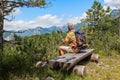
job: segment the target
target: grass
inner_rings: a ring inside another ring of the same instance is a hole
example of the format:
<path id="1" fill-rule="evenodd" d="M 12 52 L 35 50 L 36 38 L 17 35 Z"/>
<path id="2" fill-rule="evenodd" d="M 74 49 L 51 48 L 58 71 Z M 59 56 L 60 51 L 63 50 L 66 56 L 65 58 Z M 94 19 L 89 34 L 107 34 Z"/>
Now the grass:
<path id="1" fill-rule="evenodd" d="M 120 75 L 120 55 L 116 54 L 117 55 L 108 56 L 110 57 L 106 56 L 102 56 L 100 59 L 99 63 L 97 64 L 93 62 L 88 62 L 90 61 L 83 63 L 85 62 L 79 63 L 85 65 L 87 69 L 86 72 L 86 76 L 83 78 L 81 78 L 81 77 L 74 74 L 75 73 L 67 74 L 61 73 L 57 71 L 59 73 L 57 74 L 52 73 L 55 75 L 59 75 L 55 77 L 54 75 L 55 80 L 120 80 L 119 73 Z M 64 77 L 61 79 L 58 77 L 60 76 Z"/>
<path id="2" fill-rule="evenodd" d="M 46 80 L 47 77 L 51 77 L 55 79 L 53 80 L 120 80 L 120 76 L 119 78 L 120 72 L 120 55 L 118 54 L 112 54 L 112 56 L 105 56 L 101 55 L 100 58 L 100 59 L 99 63 L 96 63 L 88 61 L 83 61 L 79 63 L 79 65 L 83 65 L 86 66 L 86 74 L 84 78 L 82 78 L 79 76 L 71 72 L 71 73 L 69 72 L 61 71 L 48 68 L 35 68 L 35 63 L 32 64 L 34 65 L 29 67 L 32 67 L 28 69 L 29 71 L 24 73 L 24 72 L 20 74 L 18 74 L 10 73 L 9 76 L 8 80 Z M 1 78 L 0 80 L 2 80 Z"/>
<path id="3" fill-rule="evenodd" d="M 100 62 L 97 64 L 93 62 L 89 62 L 85 65 L 87 69 L 86 73 L 86 77 L 83 79 L 76 75 L 69 77 L 66 79 L 64 80 L 73 80 L 71 79 L 76 80 L 120 80 L 119 73 L 120 75 L 120 70 L 119 72 L 120 68 L 120 60 L 119 62 L 120 58 L 119 59 L 120 55 L 114 55 L 112 56 L 108 56 L 110 57 L 104 56 L 103 55 L 100 59 Z"/>

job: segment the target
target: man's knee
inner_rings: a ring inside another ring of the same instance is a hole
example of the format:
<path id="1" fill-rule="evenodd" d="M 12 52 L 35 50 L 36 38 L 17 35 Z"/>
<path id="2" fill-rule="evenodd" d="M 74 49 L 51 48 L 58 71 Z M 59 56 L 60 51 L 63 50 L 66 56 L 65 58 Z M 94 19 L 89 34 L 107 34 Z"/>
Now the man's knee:
<path id="1" fill-rule="evenodd" d="M 64 46 L 59 46 L 58 49 L 61 50 L 65 50 Z"/>
<path id="2" fill-rule="evenodd" d="M 58 50 L 62 50 L 62 46 L 60 46 L 59 45 Z"/>

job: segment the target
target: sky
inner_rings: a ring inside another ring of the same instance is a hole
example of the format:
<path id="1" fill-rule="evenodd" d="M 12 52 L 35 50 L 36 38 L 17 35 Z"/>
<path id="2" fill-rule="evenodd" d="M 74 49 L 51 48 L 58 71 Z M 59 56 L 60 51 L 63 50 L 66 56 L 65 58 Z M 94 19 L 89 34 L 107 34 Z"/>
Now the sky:
<path id="1" fill-rule="evenodd" d="M 74 23 L 72 24 L 80 23 L 80 20 L 86 17 L 86 13 L 85 12 L 89 9 L 90 9 L 94 1 L 95 0 L 50 0 L 53 2 L 51 2 L 52 4 L 44 8 L 37 8 L 39 7 L 35 8 L 36 7 L 32 8 L 25 8 L 27 7 L 19 8 L 15 8 L 14 12 L 13 12 L 8 16 L 6 17 L 13 20 L 11 21 L 5 21 L 4 24 L 4 29 L 7 30 L 16 30 L 16 31 L 20 30 L 24 30 L 32 28 L 40 27 L 47 28 L 53 26 L 62 26 L 68 23 Z M 120 6 L 120 0 L 96 0 L 99 1 L 102 5 L 102 7 L 103 5 L 105 9 L 108 5 L 109 6 L 113 9 L 114 9 Z"/>

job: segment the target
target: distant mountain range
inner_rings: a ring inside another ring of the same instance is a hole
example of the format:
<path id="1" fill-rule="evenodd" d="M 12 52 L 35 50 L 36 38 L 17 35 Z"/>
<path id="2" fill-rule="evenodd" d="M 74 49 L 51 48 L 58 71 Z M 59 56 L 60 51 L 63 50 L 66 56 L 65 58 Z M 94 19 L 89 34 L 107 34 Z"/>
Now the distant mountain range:
<path id="1" fill-rule="evenodd" d="M 120 17 L 120 10 L 118 9 L 113 9 L 110 14 L 111 14 L 114 19 L 115 19 Z"/>
<path id="2" fill-rule="evenodd" d="M 44 28 L 39 26 L 36 28 L 24 30 L 14 31 L 15 30 L 4 32 L 3 34 L 3 38 L 7 40 L 11 40 L 15 37 L 12 36 L 16 35 L 22 37 L 35 35 L 40 34 L 50 33 L 54 31 L 60 31 L 64 32 L 68 31 L 67 25 L 64 25 L 60 27 L 56 26 L 52 26 L 48 28 Z M 120 17 L 120 10 L 116 9 L 112 10 L 110 14 L 115 18 L 116 18 Z M 84 26 L 88 24 L 86 23 L 78 23 L 74 25 L 75 29 L 76 30 L 77 30 L 82 26 Z"/>
<path id="3" fill-rule="evenodd" d="M 21 37 L 34 35 L 41 34 L 50 33 L 54 31 L 57 31 L 58 28 L 55 26 L 51 26 L 53 27 L 45 28 L 39 27 L 31 29 L 25 30 L 20 30 L 14 34 L 18 35 L 16 36 L 23 36 Z"/>
<path id="4" fill-rule="evenodd" d="M 67 25 L 65 25 L 60 27 L 54 26 L 52 26 L 48 28 L 39 27 L 31 29 L 24 30 L 14 31 L 15 30 L 4 32 L 3 36 L 4 38 L 5 39 L 9 40 L 13 39 L 14 34 L 21 37 L 30 36 L 40 34 L 50 33 L 54 31 L 57 31 L 62 30 L 60 31 L 64 32 L 68 31 Z M 78 23 L 74 25 L 75 30 L 77 30 L 82 26 L 84 26 L 84 23 Z"/>

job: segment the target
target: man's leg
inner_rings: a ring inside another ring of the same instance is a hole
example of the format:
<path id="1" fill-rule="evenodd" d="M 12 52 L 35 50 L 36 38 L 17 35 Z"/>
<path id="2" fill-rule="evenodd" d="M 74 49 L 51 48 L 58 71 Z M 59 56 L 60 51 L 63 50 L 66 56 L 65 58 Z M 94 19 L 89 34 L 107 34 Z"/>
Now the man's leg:
<path id="1" fill-rule="evenodd" d="M 64 51 L 64 46 L 61 46 L 57 49 L 59 49 L 59 55 L 63 55 L 65 50 Z"/>
<path id="2" fill-rule="evenodd" d="M 69 47 L 67 46 L 61 46 L 57 49 L 59 49 L 59 55 L 63 55 L 64 53 L 65 51 L 66 53 Z"/>

